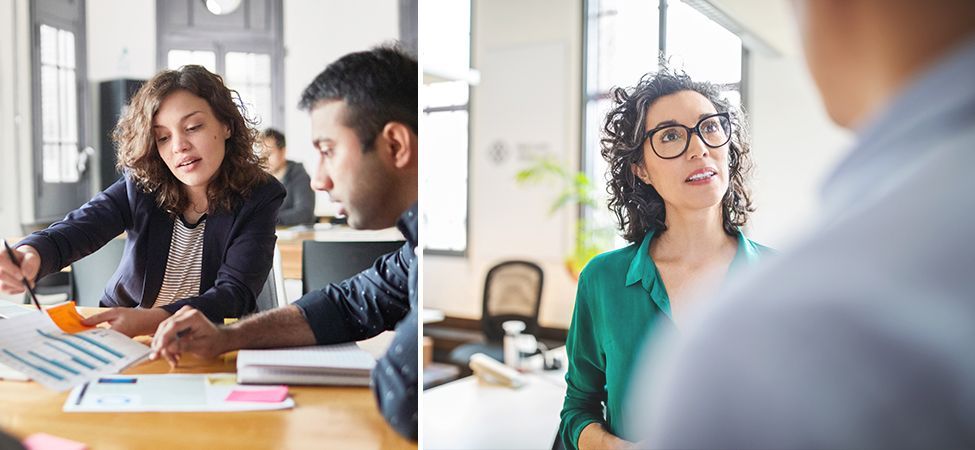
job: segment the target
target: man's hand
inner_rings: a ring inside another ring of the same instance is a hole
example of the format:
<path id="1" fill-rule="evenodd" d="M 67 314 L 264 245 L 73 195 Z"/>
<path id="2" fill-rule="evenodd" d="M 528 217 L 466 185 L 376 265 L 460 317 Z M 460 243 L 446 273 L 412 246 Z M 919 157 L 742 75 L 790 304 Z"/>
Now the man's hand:
<path id="1" fill-rule="evenodd" d="M 116 307 L 85 319 L 81 322 L 87 326 L 94 326 L 106 321 L 113 330 L 117 331 L 130 337 L 145 335 L 149 335 L 154 332 L 159 324 L 171 316 L 168 312 L 160 308 L 146 309 Z"/>
<path id="2" fill-rule="evenodd" d="M 157 359 L 161 356 L 167 360 L 172 367 L 176 367 L 183 352 L 191 353 L 206 359 L 212 358 L 232 349 L 229 337 L 230 333 L 226 328 L 216 326 L 202 313 L 198 310 L 189 306 L 185 306 L 176 313 L 159 325 L 151 344 L 152 351 L 149 356 L 151 360 Z"/>
<path id="3" fill-rule="evenodd" d="M 0 245 L 0 292 L 7 294 L 22 294 L 25 290 L 23 283 L 24 279 L 28 280 L 32 286 L 39 271 L 41 263 L 41 259 L 38 253 L 33 247 L 27 246 L 21 246 L 13 250 L 16 262 L 11 260 L 5 248 Z M 19 262 L 20 268 L 15 264 Z"/>

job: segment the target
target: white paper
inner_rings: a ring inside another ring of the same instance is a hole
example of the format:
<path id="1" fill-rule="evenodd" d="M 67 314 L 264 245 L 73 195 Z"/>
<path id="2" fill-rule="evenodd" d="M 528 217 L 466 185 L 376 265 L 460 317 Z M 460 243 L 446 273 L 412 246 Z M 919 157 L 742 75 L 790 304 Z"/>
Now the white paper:
<path id="1" fill-rule="evenodd" d="M 316 368 L 326 372 L 341 374 L 368 373 L 375 365 L 376 361 L 371 355 L 360 348 L 354 342 L 336 345 L 314 346 L 265 350 L 242 350 L 238 352 L 237 359 L 238 370 L 250 366 L 264 366 L 284 368 Z"/>
<path id="2" fill-rule="evenodd" d="M 0 363 L 31 378 L 49 389 L 63 391 L 99 376 L 116 373 L 146 357 L 150 351 L 148 347 L 110 329 L 98 328 L 73 334 L 62 333 L 47 314 L 40 311 L 33 311 L 28 314 L 0 320 Z"/>
<path id="3" fill-rule="evenodd" d="M 123 376 L 119 375 L 102 377 L 74 388 L 69 395 L 63 407 L 63 412 L 225 412 L 286 409 L 295 407 L 294 401 L 289 397 L 280 402 L 253 402 L 225 401 L 229 394 L 236 390 L 267 390 L 267 386 L 244 386 L 233 383 L 212 383 L 207 380 L 216 378 L 233 380 L 235 374 L 156 374 L 147 375 Z"/>

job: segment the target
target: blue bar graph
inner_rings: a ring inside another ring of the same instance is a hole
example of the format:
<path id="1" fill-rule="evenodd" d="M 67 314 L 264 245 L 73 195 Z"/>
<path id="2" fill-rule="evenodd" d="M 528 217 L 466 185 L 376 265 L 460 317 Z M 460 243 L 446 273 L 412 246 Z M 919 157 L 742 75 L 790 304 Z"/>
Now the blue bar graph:
<path id="1" fill-rule="evenodd" d="M 95 367 L 84 360 L 71 353 L 66 350 L 59 347 L 50 342 L 46 341 L 45 340 L 44 344 L 70 357 L 74 362 L 91 370 L 95 370 Z"/>
<path id="2" fill-rule="evenodd" d="M 105 364 L 109 364 L 110 361 L 99 355 L 90 351 L 79 345 L 66 339 L 38 330 L 37 331 L 40 335 L 44 337 L 70 346 Z"/>
<path id="3" fill-rule="evenodd" d="M 83 340 L 84 341 L 96 346 L 117 357 L 118 358 L 124 358 L 123 354 L 102 343 L 83 335 L 79 334 L 70 334 L 66 336 L 68 336 Z"/>
<path id="4" fill-rule="evenodd" d="M 56 360 L 45 357 L 37 353 L 32 350 L 27 351 L 30 355 L 47 363 L 58 367 L 65 371 L 66 371 L 75 375 L 80 375 L 80 372 Z"/>
<path id="5" fill-rule="evenodd" d="M 29 361 L 13 353 L 6 349 L 1 350 L 9 356 L 24 364 L 49 376 L 59 381 L 65 380 L 64 377 L 45 368 L 32 363 Z"/>

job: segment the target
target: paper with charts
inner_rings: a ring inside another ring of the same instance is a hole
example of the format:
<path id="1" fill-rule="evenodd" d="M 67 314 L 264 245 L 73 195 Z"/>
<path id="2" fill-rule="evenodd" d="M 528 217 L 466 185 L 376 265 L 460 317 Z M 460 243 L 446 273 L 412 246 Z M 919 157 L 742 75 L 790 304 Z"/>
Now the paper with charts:
<path id="1" fill-rule="evenodd" d="M 42 312 L 37 311 L 7 319 L 0 320 L 0 363 L 20 372 L 48 388 L 58 391 L 64 391 L 101 375 L 113 374 L 145 358 L 150 351 L 148 347 L 110 329 L 85 327 L 80 324 L 80 317 L 71 302 Z"/>

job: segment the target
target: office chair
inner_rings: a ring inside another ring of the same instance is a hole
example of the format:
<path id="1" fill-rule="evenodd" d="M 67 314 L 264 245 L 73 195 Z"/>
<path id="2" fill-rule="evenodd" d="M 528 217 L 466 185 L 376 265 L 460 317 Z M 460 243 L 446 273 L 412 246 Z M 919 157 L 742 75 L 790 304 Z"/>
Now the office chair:
<path id="1" fill-rule="evenodd" d="M 537 264 L 526 261 L 506 261 L 496 265 L 488 271 L 485 282 L 481 323 L 486 342 L 463 344 L 454 349 L 449 356 L 450 362 L 466 368 L 473 353 L 483 353 L 503 363 L 503 322 L 510 320 L 518 320 L 524 322 L 526 326 L 524 333 L 536 335 L 538 331 L 538 317 L 543 285 L 543 271 Z"/>
<path id="2" fill-rule="evenodd" d="M 279 247 L 275 244 L 272 267 L 261 291 L 256 300 L 256 312 L 261 312 L 287 305 L 287 297 L 285 292 L 285 288 L 282 267 L 282 261 Z"/>
<path id="3" fill-rule="evenodd" d="M 385 254 L 398 250 L 403 246 L 405 241 L 376 241 L 354 242 L 332 241 L 327 242 L 306 240 L 302 242 L 302 293 L 305 294 L 314 289 L 319 289 L 330 283 L 334 283 L 347 279 L 372 266 L 376 259 Z"/>
<path id="4" fill-rule="evenodd" d="M 105 293 L 107 284 L 115 272 L 122 258 L 126 239 L 112 239 L 105 245 L 95 252 L 77 261 L 71 265 L 71 286 L 72 294 L 77 306 L 98 307 L 101 300 Z"/>

